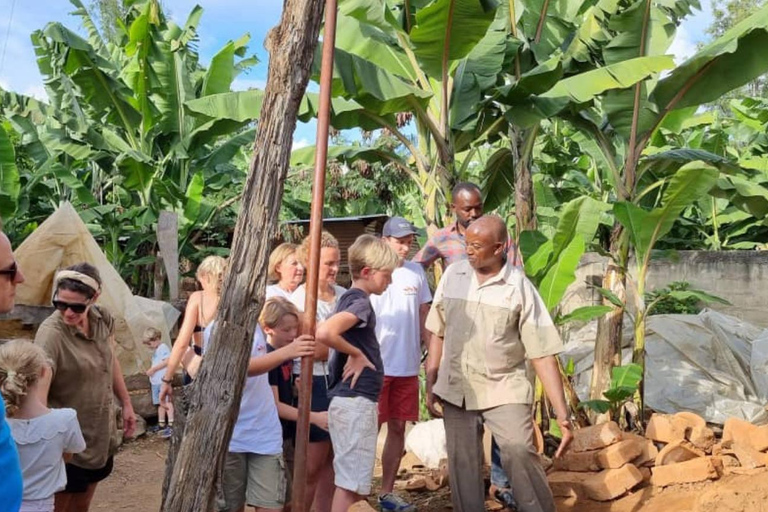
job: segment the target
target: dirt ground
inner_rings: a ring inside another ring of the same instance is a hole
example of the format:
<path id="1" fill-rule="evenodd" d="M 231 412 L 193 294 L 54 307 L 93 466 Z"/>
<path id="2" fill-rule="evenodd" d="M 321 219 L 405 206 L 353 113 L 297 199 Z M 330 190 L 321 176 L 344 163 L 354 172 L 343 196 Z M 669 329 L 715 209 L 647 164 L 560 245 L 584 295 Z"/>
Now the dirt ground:
<path id="1" fill-rule="evenodd" d="M 564 500 L 558 500 L 558 512 L 768 512 L 768 470 L 758 470 L 751 475 L 729 475 L 716 482 L 673 487 L 662 490 L 645 487 L 615 502 L 605 503 Z M 97 488 L 92 510 L 103 511 L 131 511 L 142 512 L 155 511 L 159 509 L 167 442 L 155 435 L 147 435 L 138 440 L 127 443 L 116 456 L 114 473 Z M 449 494 L 446 488 L 434 493 L 413 493 L 410 497 L 417 505 L 419 512 L 438 512 L 451 511 Z"/>

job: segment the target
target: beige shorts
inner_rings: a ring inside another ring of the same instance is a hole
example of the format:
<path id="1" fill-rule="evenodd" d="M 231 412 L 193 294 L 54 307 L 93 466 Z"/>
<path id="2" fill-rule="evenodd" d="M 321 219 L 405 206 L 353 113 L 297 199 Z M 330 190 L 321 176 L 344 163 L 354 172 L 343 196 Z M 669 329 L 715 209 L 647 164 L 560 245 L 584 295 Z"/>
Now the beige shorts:
<path id="1" fill-rule="evenodd" d="M 268 455 L 229 452 L 226 457 L 221 483 L 223 499 L 218 500 L 217 505 L 218 510 L 222 512 L 234 512 L 246 505 L 254 507 L 271 508 L 281 508 L 285 505 L 286 487 L 286 469 L 282 454 Z"/>
<path id="2" fill-rule="evenodd" d="M 328 410 L 328 423 L 334 454 L 333 466 L 335 473 L 335 486 L 362 495 L 370 494 L 376 455 L 378 431 L 378 418 L 377 403 L 362 397 L 333 397 Z"/>

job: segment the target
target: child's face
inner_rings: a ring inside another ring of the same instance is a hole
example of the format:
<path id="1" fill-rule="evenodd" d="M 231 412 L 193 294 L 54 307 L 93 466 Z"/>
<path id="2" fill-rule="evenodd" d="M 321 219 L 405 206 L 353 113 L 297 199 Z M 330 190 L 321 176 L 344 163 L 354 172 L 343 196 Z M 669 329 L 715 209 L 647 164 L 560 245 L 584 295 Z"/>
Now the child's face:
<path id="1" fill-rule="evenodd" d="M 298 334 L 299 326 L 298 318 L 292 314 L 285 314 L 274 328 L 265 328 L 265 330 L 272 338 L 273 343 L 277 346 L 281 347 L 286 345 L 294 340 Z"/>
<path id="2" fill-rule="evenodd" d="M 158 339 L 150 340 L 146 343 L 151 349 L 155 349 L 160 345 L 162 340 L 160 338 L 156 338 Z"/>
<path id="3" fill-rule="evenodd" d="M 377 295 L 384 293 L 392 281 L 392 270 L 376 269 L 378 270 L 371 269 L 369 274 L 370 290 L 369 288 L 370 293 Z"/>

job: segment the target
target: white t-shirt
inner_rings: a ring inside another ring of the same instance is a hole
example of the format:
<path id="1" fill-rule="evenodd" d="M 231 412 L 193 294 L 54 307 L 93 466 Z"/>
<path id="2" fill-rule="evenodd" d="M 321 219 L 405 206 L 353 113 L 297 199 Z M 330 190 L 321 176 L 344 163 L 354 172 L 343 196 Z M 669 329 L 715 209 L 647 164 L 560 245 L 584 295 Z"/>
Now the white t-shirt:
<path id="1" fill-rule="evenodd" d="M 23 500 L 43 500 L 64 489 L 67 481 L 64 462 L 62 457 L 63 453 L 81 453 L 86 447 L 74 409 L 63 408 L 61 409 L 50 409 L 50 413 L 31 419 L 7 419 L 18 450 L 24 485 Z"/>
<path id="2" fill-rule="evenodd" d="M 291 293 L 283 289 L 277 284 L 273 284 L 266 287 L 265 295 L 267 300 L 274 297 L 283 297 L 290 300 L 291 296 Z"/>
<path id="3" fill-rule="evenodd" d="M 376 315 L 376 335 L 381 347 L 385 376 L 415 376 L 419 374 L 421 354 L 419 310 L 420 306 L 431 301 L 432 297 L 424 271 L 421 264 L 405 261 L 403 266 L 396 268 L 392 275 L 392 283 L 382 295 L 369 295 Z"/>
<path id="4" fill-rule="evenodd" d="M 329 302 L 323 301 L 318 298 L 317 305 L 316 321 L 319 323 L 332 316 L 335 311 L 338 300 L 347 290 L 340 286 L 334 285 L 335 296 L 333 300 Z M 306 296 L 306 289 L 305 284 L 301 284 L 290 297 L 291 302 L 298 308 L 300 312 L 304 311 Z M 323 376 L 328 374 L 328 366 L 327 361 L 315 361 L 313 368 L 313 375 L 318 376 Z M 300 358 L 294 361 L 294 374 L 300 374 Z"/>
<path id="5" fill-rule="evenodd" d="M 169 358 L 171 353 L 169 347 L 165 343 L 161 343 L 154 351 L 151 362 L 151 366 L 153 367 L 165 360 Z M 162 369 L 153 374 L 150 378 L 150 383 L 153 385 L 161 385 L 163 377 L 165 373 Z"/>
<path id="6" fill-rule="evenodd" d="M 229 447 L 229 452 L 238 453 L 252 453 L 266 455 L 272 455 L 281 454 L 283 450 L 282 427 L 280 423 L 273 393 L 268 381 L 268 371 L 260 375 L 252 377 L 247 377 L 241 400 L 239 412 L 234 428 Z M 266 339 L 261 327 L 257 326 L 254 336 L 250 358 L 263 356 L 267 354 L 267 348 Z M 215 321 L 204 329 L 204 346 L 207 347 Z"/>

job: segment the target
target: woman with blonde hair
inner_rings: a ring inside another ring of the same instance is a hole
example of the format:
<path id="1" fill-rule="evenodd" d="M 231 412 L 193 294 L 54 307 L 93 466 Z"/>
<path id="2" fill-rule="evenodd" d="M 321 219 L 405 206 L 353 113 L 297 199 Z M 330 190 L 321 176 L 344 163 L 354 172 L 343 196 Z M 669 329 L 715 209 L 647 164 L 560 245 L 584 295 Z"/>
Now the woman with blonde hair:
<path id="1" fill-rule="evenodd" d="M 23 500 L 19 512 L 54 512 L 54 494 L 64 489 L 67 482 L 65 460 L 71 459 L 72 454 L 82 452 L 86 447 L 75 410 L 70 408 L 50 409 L 46 406 L 44 394 L 51 376 L 51 370 L 46 353 L 42 348 L 26 340 L 13 340 L 0 347 L 0 391 L 8 412 L 10 428 L 18 449 L 24 483 Z"/>
<path id="2" fill-rule="evenodd" d="M 222 280 L 226 269 L 226 261 L 223 257 L 213 255 L 205 258 L 199 266 L 196 273 L 196 277 L 202 289 L 191 294 L 187 303 L 181 328 L 172 348 L 162 380 L 159 398 L 161 405 L 172 399 L 173 390 L 172 383 L 177 369 L 181 363 L 191 381 L 196 375 L 202 360 L 203 348 L 203 330 L 214 321 L 218 310 Z"/>
<path id="3" fill-rule="evenodd" d="M 307 472 L 306 503 L 314 503 L 314 512 L 330 512 L 334 489 L 333 454 L 329 432 L 311 424 L 307 457 Z M 330 317 L 334 312 L 338 300 L 347 290 L 336 284 L 340 261 L 340 253 L 338 241 L 328 232 L 322 231 L 318 279 L 317 313 L 316 318 L 318 324 Z M 328 387 L 329 376 L 327 363 L 329 355 L 328 347 L 317 343 L 313 371 L 311 412 L 326 412 L 329 406 Z M 306 288 L 303 283 L 293 293 L 290 300 L 303 312 L 306 298 Z M 305 237 L 297 252 L 299 260 L 306 268 L 308 262 L 309 246 L 309 237 Z M 294 374 L 300 373 L 300 362 L 294 364 Z"/>
<path id="4" fill-rule="evenodd" d="M 304 267 L 297 257 L 297 251 L 299 247 L 295 244 L 289 243 L 283 243 L 273 250 L 270 256 L 268 266 L 268 280 L 269 284 L 266 289 L 266 298 L 279 297 L 289 298 L 300 284 L 304 276 Z"/>

